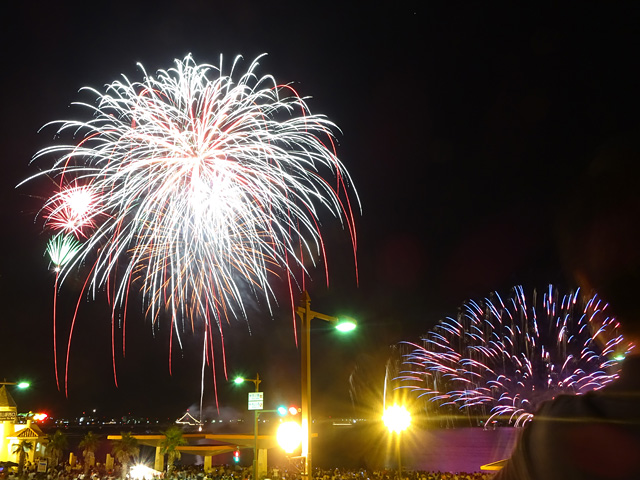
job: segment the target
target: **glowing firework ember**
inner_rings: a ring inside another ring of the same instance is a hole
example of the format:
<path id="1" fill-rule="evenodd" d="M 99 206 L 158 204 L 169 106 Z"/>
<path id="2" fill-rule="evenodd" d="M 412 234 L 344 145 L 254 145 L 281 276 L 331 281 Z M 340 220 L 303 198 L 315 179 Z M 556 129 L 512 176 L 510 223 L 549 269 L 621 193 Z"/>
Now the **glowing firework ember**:
<path id="1" fill-rule="evenodd" d="M 96 225 L 91 215 L 97 210 L 95 204 L 97 200 L 95 195 L 89 187 L 85 186 L 71 186 L 62 190 L 49 199 L 45 207 L 45 216 L 49 227 L 53 229 L 59 230 L 79 236 L 85 236 L 84 229 L 90 229 Z"/>
<path id="2" fill-rule="evenodd" d="M 246 317 L 242 291 L 265 297 L 268 306 L 274 297 L 269 282 L 275 275 L 283 279 L 292 291 L 294 284 L 304 282 L 306 260 L 324 262 L 324 247 L 317 216 L 325 209 L 340 220 L 350 233 L 355 257 L 356 239 L 350 194 L 357 200 L 347 171 L 336 156 L 333 137 L 336 126 L 324 116 L 311 113 L 304 99 L 290 86 L 277 84 L 271 75 L 257 76 L 258 58 L 243 75 L 235 75 L 239 56 L 226 75 L 221 66 L 198 65 L 189 55 L 169 70 L 159 70 L 156 77 L 145 74 L 142 82 L 131 82 L 125 77 L 106 86 L 104 93 L 86 88 L 96 99 L 95 105 L 79 104 L 93 112 L 93 120 L 56 122 L 59 136 L 69 132 L 81 137 L 76 144 L 49 147 L 38 152 L 33 159 L 55 156 L 55 163 L 41 174 L 54 178 L 59 188 L 44 205 L 45 226 L 87 237 L 76 256 L 61 266 L 61 278 L 86 263 L 89 270 L 86 289 L 107 289 L 114 308 L 125 307 L 132 287 L 144 293 L 146 312 L 155 322 L 161 312 L 168 312 L 178 335 L 180 319 L 202 319 L 203 331 L 210 344 L 205 356 L 213 355 L 211 325 L 216 322 L 218 330 L 228 318 Z"/>
<path id="3" fill-rule="evenodd" d="M 488 424 L 499 416 L 518 426 L 530 420 L 540 403 L 561 394 L 582 394 L 602 387 L 616 378 L 619 370 L 620 352 L 626 352 L 631 348 L 618 332 L 619 323 L 607 314 L 606 305 L 596 296 L 583 303 L 579 296 L 579 291 L 560 298 L 551 286 L 543 296 L 540 308 L 535 291 L 530 303 L 525 297 L 522 287 L 515 287 L 505 303 L 497 293 L 480 303 L 472 301 L 466 303 L 456 319 L 446 318 L 422 339 L 422 345 L 408 343 L 413 350 L 404 357 L 404 370 L 399 376 L 404 388 L 408 388 L 442 407 L 449 405 L 482 415 L 489 407 Z"/>
<path id="4" fill-rule="evenodd" d="M 59 271 L 61 267 L 68 263 L 77 255 L 81 248 L 81 244 L 72 237 L 64 235 L 59 233 L 50 239 L 46 248 L 46 252 L 49 256 L 55 270 Z"/>

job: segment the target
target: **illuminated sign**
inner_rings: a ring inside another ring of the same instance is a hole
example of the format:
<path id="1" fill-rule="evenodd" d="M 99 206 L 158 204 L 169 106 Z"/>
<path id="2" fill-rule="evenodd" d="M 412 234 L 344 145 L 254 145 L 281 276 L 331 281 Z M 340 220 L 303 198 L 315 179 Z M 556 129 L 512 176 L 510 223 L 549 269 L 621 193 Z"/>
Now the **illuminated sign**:
<path id="1" fill-rule="evenodd" d="M 15 422 L 17 415 L 15 411 L 0 411 L 0 421 L 11 421 Z"/>
<path id="2" fill-rule="evenodd" d="M 248 397 L 248 410 L 263 410 L 263 392 L 249 392 Z"/>

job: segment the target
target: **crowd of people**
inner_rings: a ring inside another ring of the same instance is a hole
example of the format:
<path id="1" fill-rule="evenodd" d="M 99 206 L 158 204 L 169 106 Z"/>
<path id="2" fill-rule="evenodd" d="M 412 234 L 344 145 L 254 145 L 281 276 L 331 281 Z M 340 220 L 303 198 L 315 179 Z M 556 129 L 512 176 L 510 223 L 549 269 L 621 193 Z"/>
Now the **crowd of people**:
<path id="1" fill-rule="evenodd" d="M 487 472 L 475 472 L 471 473 L 463 472 L 441 472 L 410 470 L 403 470 L 400 478 L 398 470 L 375 470 L 371 471 L 362 469 L 357 470 L 339 469 L 332 469 L 328 470 L 316 469 L 313 480 L 489 480 L 494 474 Z M 293 478 L 288 480 L 294 480 Z"/>
<path id="2" fill-rule="evenodd" d="M 338 469 L 340 468 L 326 469 L 315 468 L 312 480 L 490 480 L 494 474 L 490 472 L 451 472 L 403 470 L 401 478 L 396 470 Z M 181 468 L 176 469 L 169 477 L 165 477 L 165 480 L 252 480 L 252 468 L 246 468 L 223 466 L 218 466 L 206 474 L 201 470 L 193 467 Z M 270 468 L 264 480 L 301 480 L 299 469 L 279 468 Z"/>
<path id="3" fill-rule="evenodd" d="M 396 470 L 338 469 L 340 468 L 326 469 L 315 468 L 312 480 L 490 480 L 494 474 L 490 472 L 451 472 L 403 470 L 401 478 Z M 219 466 L 206 473 L 196 467 L 177 468 L 170 476 L 165 476 L 165 480 L 252 480 L 253 468 L 246 468 L 223 466 Z M 269 469 L 266 476 L 260 480 L 301 480 L 300 470 L 293 468 L 276 468 Z"/>
<path id="4" fill-rule="evenodd" d="M 403 470 L 401 478 L 396 470 L 334 469 L 320 469 L 316 468 L 312 480 L 488 480 L 492 478 L 493 474 L 489 472 L 435 472 Z M 187 466 L 177 467 L 168 475 L 164 473 L 159 476 L 164 480 L 252 480 L 253 468 L 243 468 L 238 466 L 220 465 L 205 473 L 202 466 Z M 90 470 L 86 477 L 82 468 L 52 468 L 46 473 L 37 473 L 34 465 L 27 464 L 24 477 L 28 480 L 117 480 L 121 478 L 119 471 L 107 471 L 99 467 Z M 301 480 L 300 470 L 284 468 L 270 468 L 264 480 Z M 17 472 L 10 471 L 0 472 L 0 479 L 13 480 L 18 480 Z"/>

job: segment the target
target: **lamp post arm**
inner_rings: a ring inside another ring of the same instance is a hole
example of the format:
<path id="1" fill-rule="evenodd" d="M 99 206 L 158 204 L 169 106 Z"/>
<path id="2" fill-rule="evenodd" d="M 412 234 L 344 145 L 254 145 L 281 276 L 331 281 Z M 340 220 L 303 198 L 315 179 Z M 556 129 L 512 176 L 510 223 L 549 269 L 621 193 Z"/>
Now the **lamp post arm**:
<path id="1" fill-rule="evenodd" d="M 340 321 L 337 317 L 326 315 L 318 312 L 312 311 L 310 311 L 311 318 L 317 318 L 324 321 L 334 324 L 335 323 L 339 323 Z"/>

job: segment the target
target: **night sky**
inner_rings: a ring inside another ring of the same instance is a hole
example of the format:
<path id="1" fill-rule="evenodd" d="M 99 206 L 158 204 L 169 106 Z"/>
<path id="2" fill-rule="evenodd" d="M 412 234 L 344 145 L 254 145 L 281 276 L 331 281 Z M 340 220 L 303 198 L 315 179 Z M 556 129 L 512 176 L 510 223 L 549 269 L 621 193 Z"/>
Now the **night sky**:
<path id="1" fill-rule="evenodd" d="M 359 284 L 356 279 L 348 234 L 327 217 L 323 231 L 328 248 L 329 288 L 320 269 L 308 286 L 314 310 L 334 315 L 346 312 L 360 321 L 358 335 L 338 339 L 321 321 L 312 327 L 314 410 L 323 415 L 350 413 L 349 377 L 354 370 L 375 370 L 398 340 L 415 340 L 445 315 L 454 315 L 463 301 L 522 284 L 529 291 L 553 283 L 564 289 L 576 287 L 557 250 L 557 228 L 577 183 L 592 162 L 623 138 L 633 138 L 638 130 L 637 56 L 639 8 L 631 3 L 578 3 L 562 9 L 421 1 L 373 2 L 273 2 L 182 0 L 178 2 L 15 2 L 3 9 L 2 50 L 2 197 L 3 253 L 0 259 L 0 290 L 4 307 L 0 316 L 0 378 L 32 380 L 31 391 L 13 393 L 21 411 L 45 409 L 60 417 L 95 408 L 102 413 L 177 416 L 200 403 L 201 340 L 187 333 L 184 352 L 173 356 L 173 376 L 168 371 L 168 320 L 154 337 L 149 321 L 134 313 L 128 317 L 126 359 L 116 352 L 119 388 L 115 388 L 111 366 L 110 315 L 105 297 L 82 303 L 72 345 L 68 400 L 55 386 L 51 334 L 53 281 L 43 249 L 49 236 L 35 218 L 47 190 L 46 181 L 14 188 L 38 169 L 28 163 L 37 150 L 52 144 L 53 129 L 37 132 L 48 121 L 70 118 L 81 86 L 101 87 L 125 74 L 136 81 L 142 77 L 135 64 L 140 61 L 149 72 L 168 67 L 191 52 L 198 63 L 217 64 L 222 52 L 227 62 L 240 53 L 248 61 L 266 51 L 259 72 L 273 74 L 280 83 L 292 82 L 314 112 L 325 114 L 340 127 L 338 154 L 352 176 L 363 206 L 357 221 Z M 299 359 L 285 297 L 272 317 L 254 301 L 248 324 L 237 321 L 224 330 L 228 374 L 261 375 L 267 402 L 296 401 L 299 395 Z M 248 387 L 236 388 L 225 380 L 220 356 L 216 368 L 220 409 L 244 409 Z M 71 282 L 61 289 L 60 325 L 67 332 L 79 287 Z M 205 407 L 216 410 L 210 371 L 205 380 Z"/>

